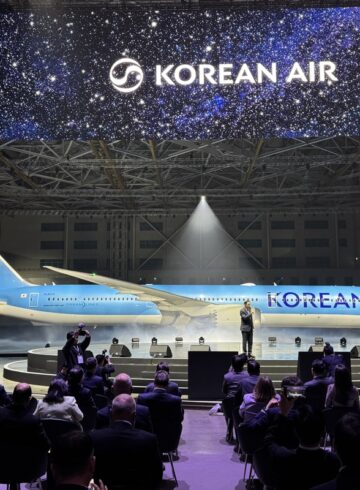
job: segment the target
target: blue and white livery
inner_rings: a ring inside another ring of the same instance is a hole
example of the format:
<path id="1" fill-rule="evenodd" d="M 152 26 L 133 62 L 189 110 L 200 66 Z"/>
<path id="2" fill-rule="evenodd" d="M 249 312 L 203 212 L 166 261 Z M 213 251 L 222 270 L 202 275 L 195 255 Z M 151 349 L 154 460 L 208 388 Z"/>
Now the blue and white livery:
<path id="1" fill-rule="evenodd" d="M 25 281 L 0 255 L 0 314 L 37 323 L 56 324 L 74 324 L 78 322 L 84 322 L 90 325 L 144 324 L 185 325 L 193 321 L 207 321 L 223 326 L 240 325 L 239 311 L 245 300 L 250 299 L 255 312 L 255 326 L 307 326 L 336 327 L 343 326 L 360 327 L 360 288 L 335 286 L 266 286 L 244 285 L 139 285 L 98 275 L 50 267 L 52 271 L 70 276 L 93 284 L 55 285 L 36 285 Z"/>

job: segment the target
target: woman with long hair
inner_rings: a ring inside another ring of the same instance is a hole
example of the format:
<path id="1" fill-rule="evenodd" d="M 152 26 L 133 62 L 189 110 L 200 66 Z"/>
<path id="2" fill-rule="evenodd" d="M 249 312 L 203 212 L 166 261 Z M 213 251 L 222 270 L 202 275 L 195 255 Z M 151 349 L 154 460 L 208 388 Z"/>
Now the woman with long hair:
<path id="1" fill-rule="evenodd" d="M 335 369 L 334 384 L 330 384 L 328 387 L 325 403 L 325 408 L 338 407 L 346 407 L 360 410 L 359 401 L 359 394 L 357 389 L 353 385 L 350 372 L 344 364 L 338 364 Z"/>
<path id="2" fill-rule="evenodd" d="M 50 384 L 47 395 L 43 399 L 39 401 L 34 413 L 41 418 L 57 418 L 67 420 L 74 422 L 80 422 L 83 418 L 83 414 L 79 408 L 75 399 L 73 396 L 67 396 L 68 388 L 67 382 L 61 379 L 54 379 Z"/>
<path id="3" fill-rule="evenodd" d="M 271 378 L 267 376 L 260 376 L 256 384 L 252 393 L 245 394 L 241 405 L 239 411 L 241 417 L 246 421 L 250 419 L 263 409 L 264 409 L 270 400 L 273 399 L 280 400 L 280 395 L 275 394 L 275 390 Z"/>

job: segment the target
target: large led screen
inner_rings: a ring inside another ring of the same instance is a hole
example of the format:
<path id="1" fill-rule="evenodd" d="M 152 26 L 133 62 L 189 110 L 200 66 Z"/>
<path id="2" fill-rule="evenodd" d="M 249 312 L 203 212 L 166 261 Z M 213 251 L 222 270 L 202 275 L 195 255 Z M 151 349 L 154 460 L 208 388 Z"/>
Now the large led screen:
<path id="1" fill-rule="evenodd" d="M 54 10 L 0 11 L 0 140 L 67 139 L 134 139 L 142 138 L 163 139 L 211 139 L 215 138 L 359 135 L 360 57 L 360 8 L 320 8 L 260 10 L 215 9 L 191 11 L 100 8 L 86 8 Z"/>

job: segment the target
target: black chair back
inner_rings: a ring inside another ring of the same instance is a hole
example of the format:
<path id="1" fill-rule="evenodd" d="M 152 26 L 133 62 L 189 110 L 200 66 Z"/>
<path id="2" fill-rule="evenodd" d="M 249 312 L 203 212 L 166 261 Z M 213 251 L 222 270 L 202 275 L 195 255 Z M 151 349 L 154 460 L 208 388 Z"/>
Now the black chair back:
<path id="1" fill-rule="evenodd" d="M 331 440 L 333 438 L 336 424 L 342 417 L 348 413 L 353 413 L 358 412 L 356 409 L 347 407 L 333 407 L 331 408 L 327 408 L 322 411 L 325 427 L 326 432 L 330 437 Z"/>
<path id="2" fill-rule="evenodd" d="M 35 449 L 30 440 L 28 446 L 11 445 L 13 444 L 0 445 L 0 484 L 15 484 L 29 482 L 36 480 L 46 473 L 48 452 L 47 450 Z"/>
<path id="3" fill-rule="evenodd" d="M 106 396 L 99 394 L 93 394 L 93 398 L 96 406 L 98 410 L 103 408 L 107 406 L 109 404 L 109 400 Z"/>
<path id="4" fill-rule="evenodd" d="M 326 396 L 328 387 L 328 385 L 324 383 L 325 384 L 318 384 L 305 387 L 305 391 L 306 403 L 312 407 L 315 412 L 320 412 L 324 409 Z"/>
<path id="5" fill-rule="evenodd" d="M 70 421 L 61 419 L 52 418 L 42 419 L 42 423 L 47 436 L 51 444 L 59 436 L 65 433 L 70 432 L 75 430 L 82 431 L 81 425 L 75 422 Z"/>
<path id="6" fill-rule="evenodd" d="M 266 486 L 266 488 L 275 486 L 274 476 L 273 475 L 271 465 L 269 465 L 269 455 L 268 451 L 266 447 L 264 447 L 254 452 L 252 456 L 253 458 L 253 465 L 255 472 L 262 484 Z"/>

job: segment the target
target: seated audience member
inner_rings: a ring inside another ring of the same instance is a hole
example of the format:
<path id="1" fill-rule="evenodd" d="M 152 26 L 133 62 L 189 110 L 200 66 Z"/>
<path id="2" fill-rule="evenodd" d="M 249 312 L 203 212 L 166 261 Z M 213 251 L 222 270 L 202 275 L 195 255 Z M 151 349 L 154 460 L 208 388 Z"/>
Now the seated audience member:
<path id="1" fill-rule="evenodd" d="M 271 479 L 276 490 L 308 490 L 313 486 L 331 480 L 336 475 L 340 466 L 340 463 L 336 455 L 320 448 L 320 440 L 324 432 L 324 426 L 320 415 L 313 411 L 311 407 L 307 405 L 303 405 L 299 411 L 299 415 L 295 424 L 296 432 L 299 439 L 299 446 L 295 449 L 288 449 L 275 442 L 271 426 L 265 439 L 265 447 L 261 450 L 267 452 L 267 458 L 262 458 L 267 465 L 267 470 L 271 472 Z M 293 402 L 279 406 L 284 410 L 283 416 L 289 411 Z"/>
<path id="2" fill-rule="evenodd" d="M 10 404 L 11 403 L 11 399 L 10 398 L 6 392 L 4 386 L 0 384 L 0 406 L 5 406 Z"/>
<path id="3" fill-rule="evenodd" d="M 312 371 L 313 379 L 304 383 L 305 390 L 305 394 L 307 402 L 314 410 L 319 411 L 323 409 L 325 405 L 325 401 L 327 390 L 328 385 L 332 383 L 332 378 L 327 375 L 327 369 L 322 359 L 315 359 L 312 363 Z"/>
<path id="4" fill-rule="evenodd" d="M 95 470 L 95 461 L 93 443 L 91 438 L 88 434 L 78 431 L 66 433 L 58 437 L 54 442 L 51 449 L 51 462 L 50 466 L 52 475 L 55 485 L 55 489 L 68 490 L 78 490 L 90 488 L 93 490 L 107 490 L 107 488 L 100 479 L 99 486 L 89 482 L 93 477 Z"/>
<path id="5" fill-rule="evenodd" d="M 242 398 L 246 393 L 252 393 L 260 375 L 260 365 L 255 359 L 250 359 L 247 363 L 247 372 L 248 376 L 244 377 L 240 384 L 242 394 Z"/>
<path id="6" fill-rule="evenodd" d="M 335 369 L 338 364 L 343 364 L 343 358 L 341 354 L 336 354 L 335 355 L 333 347 L 329 344 L 331 343 L 326 342 L 323 351 L 324 356 L 323 359 L 322 359 L 325 365 L 326 369 L 327 375 L 333 378 L 334 377 Z"/>
<path id="7" fill-rule="evenodd" d="M 102 377 L 103 381 L 105 387 L 110 388 L 112 387 L 112 382 L 109 378 L 110 376 L 115 370 L 114 366 L 112 364 L 109 359 L 109 356 L 105 356 L 105 354 L 98 354 L 97 356 L 96 354 L 97 368 L 95 374 L 101 377 Z"/>
<path id="8" fill-rule="evenodd" d="M 32 391 L 30 385 L 24 383 L 20 383 L 15 386 L 13 393 L 12 401 L 9 405 L 0 408 L 0 460 L 3 465 L 7 462 L 9 473 L 13 473 L 19 465 L 37 465 L 36 461 L 39 455 L 46 453 L 49 448 L 49 442 L 39 418 L 33 415 L 29 409 L 29 405 L 32 398 Z M 13 459 L 13 468 L 11 463 Z M 22 460 L 26 457 L 26 461 Z M 3 468 L 3 475 L 5 469 Z"/>
<path id="9" fill-rule="evenodd" d="M 94 428 L 95 422 L 95 416 L 97 409 L 91 391 L 82 384 L 84 373 L 81 367 L 76 367 L 69 370 L 68 381 L 68 390 L 67 394 L 74 397 L 78 406 L 84 417 L 82 421 L 82 425 L 85 431 Z"/>
<path id="10" fill-rule="evenodd" d="M 180 439 L 182 429 L 183 411 L 180 397 L 171 394 L 166 391 L 169 379 L 167 371 L 158 371 L 155 375 L 154 382 L 155 386 L 154 391 L 140 394 L 137 401 L 137 405 L 146 405 L 149 409 L 154 431 L 158 438 L 160 449 L 163 447 L 163 442 L 168 439 L 170 430 L 172 438 L 176 438 Z"/>
<path id="11" fill-rule="evenodd" d="M 244 380 L 248 378 L 248 373 L 243 369 L 248 359 L 246 354 L 241 354 L 232 356 L 231 368 L 224 376 L 222 388 L 224 396 L 222 403 L 222 407 L 225 418 L 227 428 L 226 439 L 229 443 L 233 441 L 233 412 L 235 405 L 235 398 L 238 392 L 242 393 L 241 387 Z"/>
<path id="12" fill-rule="evenodd" d="M 330 384 L 327 389 L 325 404 L 326 408 L 333 407 L 344 407 L 353 408 L 358 410 L 360 409 L 359 402 L 359 394 L 357 388 L 354 387 L 351 379 L 351 375 L 348 369 L 342 364 L 338 364 L 335 369 L 335 380 L 334 384 Z"/>
<path id="13" fill-rule="evenodd" d="M 342 465 L 335 479 L 328 482 L 322 485 L 316 486 L 311 490 L 360 490 L 360 484 L 359 460 L 360 446 L 360 414 L 351 413 L 343 416 L 336 425 L 335 432 L 335 450 L 340 460 Z"/>
<path id="14" fill-rule="evenodd" d="M 239 411 L 241 417 L 246 421 L 247 421 L 256 415 L 260 410 L 265 408 L 269 401 L 272 399 L 280 400 L 280 395 L 275 394 L 275 390 L 271 379 L 267 376 L 259 377 L 252 393 L 245 394 L 241 405 Z"/>
<path id="15" fill-rule="evenodd" d="M 100 478 L 108 484 L 110 488 L 114 486 L 121 486 L 121 489 L 153 489 L 162 481 L 162 463 L 156 435 L 134 428 L 136 405 L 134 400 L 129 394 L 123 394 L 114 398 L 112 405 L 112 420 L 111 427 L 94 431 L 90 434 L 94 444 L 96 461 L 96 469 L 95 474 L 96 478 Z"/>
<path id="16" fill-rule="evenodd" d="M 131 395 L 132 391 L 132 379 L 125 373 L 121 373 L 116 376 L 111 390 L 114 398 L 121 394 L 126 394 Z M 149 408 L 143 405 L 138 405 L 136 409 L 135 424 L 135 428 L 144 430 L 148 432 L 153 432 L 153 431 Z M 111 416 L 111 405 L 110 405 L 101 409 L 97 413 L 96 428 L 102 428 L 110 426 Z"/>
<path id="17" fill-rule="evenodd" d="M 68 377 L 68 368 L 66 364 L 63 364 L 60 370 L 53 379 L 60 379 L 64 381 L 67 381 Z"/>
<path id="18" fill-rule="evenodd" d="M 72 396 L 67 396 L 68 387 L 66 382 L 59 379 L 51 381 L 47 394 L 44 399 L 39 401 L 34 413 L 36 415 L 43 419 L 46 418 L 55 418 L 67 420 L 74 422 L 80 422 L 83 418 L 83 414 L 79 408 L 74 397 Z"/>
<path id="19" fill-rule="evenodd" d="M 103 377 L 96 375 L 97 363 L 95 357 L 89 357 L 86 361 L 86 368 L 83 381 L 83 385 L 87 388 L 90 389 L 93 395 L 99 394 L 100 396 L 105 394 L 104 390 L 104 386 Z"/>
<path id="20" fill-rule="evenodd" d="M 295 429 L 295 425 L 299 415 L 299 409 L 305 402 L 304 398 L 294 398 L 290 395 L 286 395 L 288 388 L 302 386 L 302 381 L 296 376 L 286 376 L 281 383 L 282 392 L 280 396 L 280 400 L 274 398 L 269 401 L 266 407 L 256 414 L 256 416 L 245 422 L 253 432 L 254 442 L 254 451 L 262 446 L 265 435 L 270 426 L 272 428 L 272 434 L 275 441 L 280 445 L 290 449 L 297 447 L 299 442 Z"/>
<path id="21" fill-rule="evenodd" d="M 166 391 L 171 394 L 181 397 L 182 395 L 177 383 L 169 380 L 169 382 Z M 159 371 L 166 371 L 169 375 L 170 378 L 170 370 L 169 366 L 167 362 L 162 361 L 157 364 L 156 368 L 156 372 Z M 154 387 L 154 382 L 150 382 L 146 387 L 144 391 L 145 393 L 154 391 L 155 385 Z"/>

